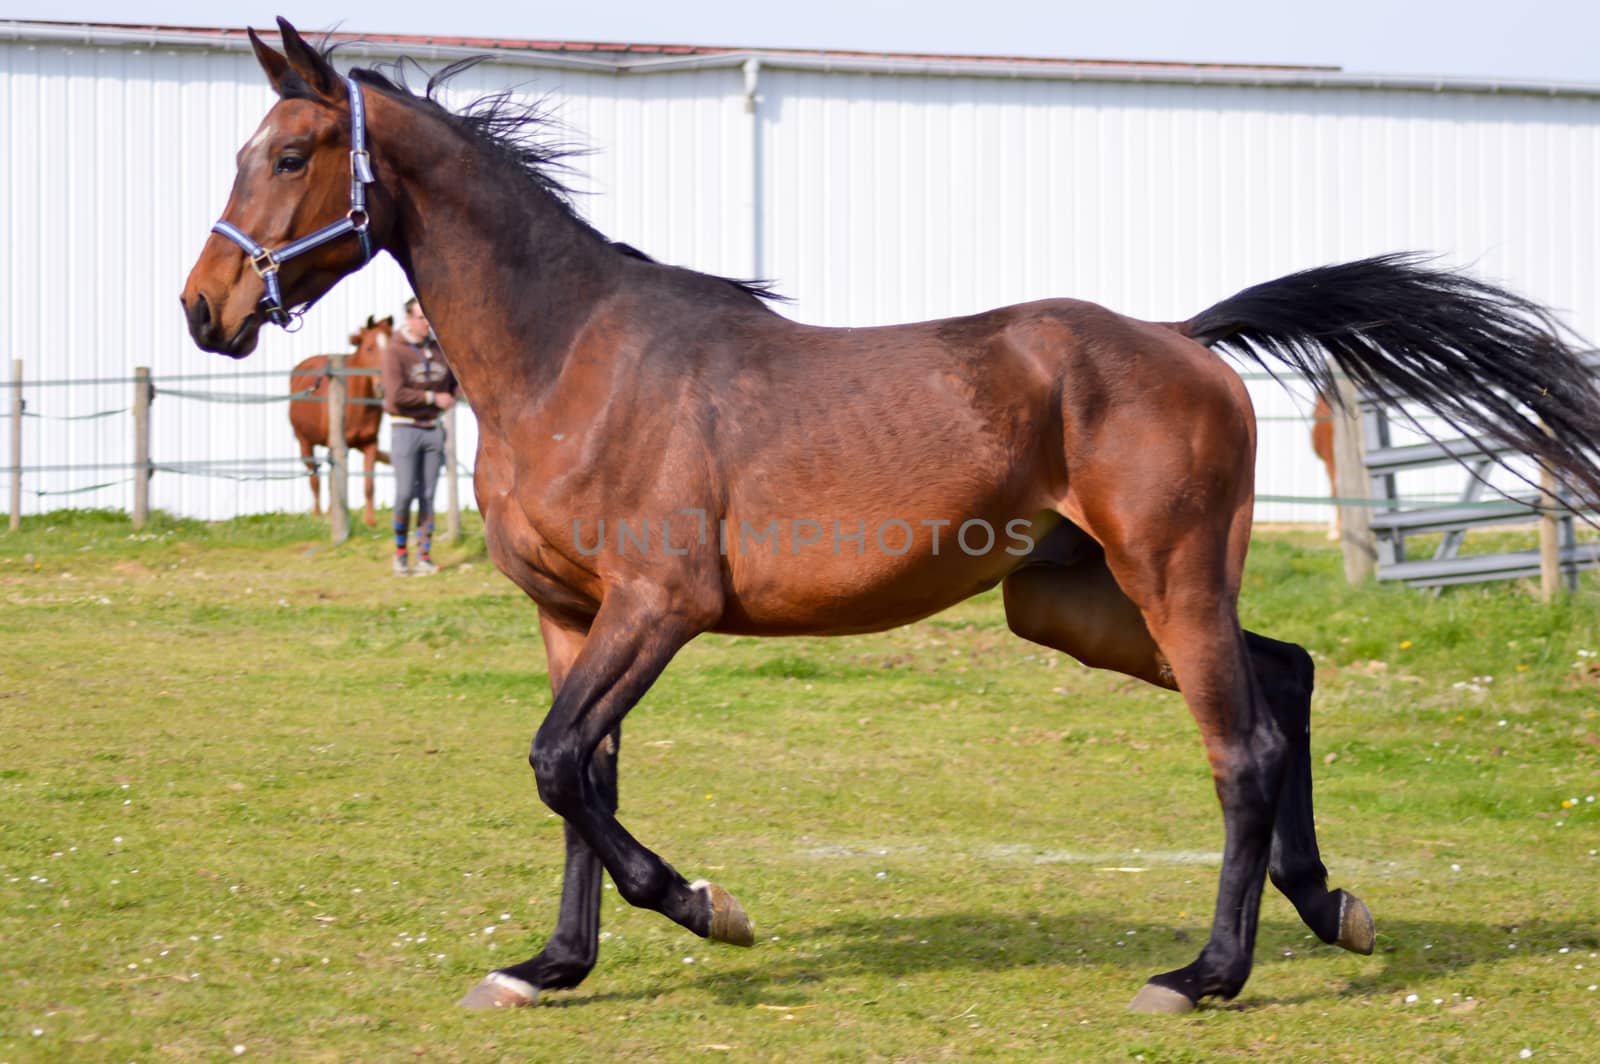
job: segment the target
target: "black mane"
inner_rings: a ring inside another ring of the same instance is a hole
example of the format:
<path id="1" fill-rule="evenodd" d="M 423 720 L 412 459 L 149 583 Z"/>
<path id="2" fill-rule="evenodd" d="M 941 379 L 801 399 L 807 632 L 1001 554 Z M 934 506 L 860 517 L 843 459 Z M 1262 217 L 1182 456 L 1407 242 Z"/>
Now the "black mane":
<path id="1" fill-rule="evenodd" d="M 606 245 L 628 257 L 652 263 L 659 261 L 630 245 L 609 240 L 580 215 L 573 202 L 577 192 L 566 182 L 577 172 L 569 160 L 588 154 L 590 150 L 563 137 L 564 130 L 545 97 L 528 103 L 517 100 L 509 90 L 478 97 L 458 113 L 439 103 L 436 94 L 449 80 L 491 57 L 484 55 L 458 60 L 429 77 L 422 94 L 412 91 L 404 78 L 407 66 L 421 66 L 405 57 L 386 67 L 351 68 L 349 75 L 357 81 L 429 109 L 484 147 L 509 160 L 533 187 L 550 196 L 573 221 Z M 702 274 L 727 284 L 758 300 L 788 301 L 774 290 L 771 281 L 745 280 Z M 324 47 L 323 56 L 330 60 L 338 45 Z"/>

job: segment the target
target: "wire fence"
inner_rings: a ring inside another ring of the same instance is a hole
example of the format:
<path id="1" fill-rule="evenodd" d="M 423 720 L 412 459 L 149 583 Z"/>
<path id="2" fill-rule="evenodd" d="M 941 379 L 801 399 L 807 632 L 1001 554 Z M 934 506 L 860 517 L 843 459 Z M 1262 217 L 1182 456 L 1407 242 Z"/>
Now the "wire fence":
<path id="1" fill-rule="evenodd" d="M 157 398 L 227 406 L 260 407 L 295 402 L 328 403 L 325 381 L 296 390 L 283 390 L 286 370 L 252 372 L 163 374 L 159 379 L 144 375 L 86 378 L 24 379 L 18 371 L 10 384 L 11 400 L 0 413 L 0 419 L 14 423 L 18 419 L 80 424 L 137 416 L 139 387 L 149 388 L 144 405 Z M 333 459 L 326 449 L 307 458 L 285 454 L 225 458 L 149 457 L 144 460 L 28 463 L 19 455 L 21 435 L 13 423 L 11 457 L 6 469 L 12 480 L 12 515 L 19 513 L 19 498 L 25 494 L 36 499 L 70 498 L 137 482 L 139 474 L 216 479 L 241 484 L 293 480 L 315 473 L 323 476 L 333 470 Z M 1303 493 L 1267 492 L 1257 494 L 1258 503 L 1327 507 L 1338 504 L 1379 508 L 1434 504 L 1456 498 L 1456 491 L 1410 491 L 1402 498 L 1338 499 L 1325 489 Z M 1266 425 L 1302 425 L 1308 432 L 1315 422 L 1309 411 L 1316 398 L 1304 379 L 1258 372 L 1241 373 L 1246 381 L 1274 381 L 1288 388 L 1289 401 L 1304 413 L 1259 413 L 1257 420 Z M 86 412 L 61 412 L 51 409 L 55 397 L 83 391 L 102 392 L 110 388 L 135 393 L 135 401 Z M 311 372 L 325 378 L 337 375 L 345 379 L 380 376 L 378 369 L 345 367 L 337 371 L 325 366 Z M 378 397 L 347 396 L 346 407 L 378 407 L 383 403 Z M 1430 431 L 1444 423 L 1424 413 L 1416 418 Z M 453 467 L 457 476 L 472 476 L 472 467 L 458 460 Z M 254 382 L 276 385 L 270 390 L 238 390 Z M 60 484 L 62 477 L 88 477 L 88 483 Z M 357 476 L 392 477 L 391 471 L 361 473 Z M 1494 506 L 1491 500 L 1469 505 Z"/>
<path id="2" fill-rule="evenodd" d="M 169 375 L 157 381 L 142 367 L 131 377 L 27 381 L 15 362 L 8 419 L 11 448 L 10 528 L 19 529 L 26 481 L 33 480 L 32 497 L 71 499 L 132 485 L 132 523 L 141 529 L 149 513 L 151 478 L 217 481 L 242 486 L 308 478 L 320 513 L 320 478 L 329 482 L 330 533 L 337 544 L 350 529 L 348 443 L 367 449 L 362 488 L 371 521 L 378 474 L 373 462 L 379 424 L 349 411 L 383 404 L 377 397 L 349 394 L 348 381 L 380 372 L 343 364 L 343 356 L 332 356 L 331 364 L 295 375 L 317 375 L 313 384 L 283 389 L 284 372 Z M 1560 584 L 1576 589 L 1578 569 L 1600 566 L 1600 544 L 1578 541 L 1572 508 L 1548 485 L 1532 496 L 1491 486 L 1491 465 L 1506 466 L 1527 485 L 1530 461 L 1475 441 L 1440 443 L 1456 433 L 1443 419 L 1415 410 L 1394 410 L 1363 401 L 1326 416 L 1357 461 L 1339 462 L 1336 483 L 1321 491 L 1258 491 L 1254 497 L 1257 520 L 1335 519 L 1329 533 L 1343 541 L 1347 579 L 1402 580 L 1425 588 L 1538 574 L 1545 599 L 1553 599 Z M 156 457 L 151 450 L 151 405 L 158 396 L 193 404 L 259 409 L 285 403 L 336 404 L 322 420 L 321 435 L 333 443 L 319 456 L 308 441 L 303 418 L 294 426 L 303 454 L 220 457 Z M 134 460 L 24 463 L 21 425 L 28 418 L 76 427 L 116 418 L 132 418 Z M 1240 375 L 1248 382 L 1272 381 L 1285 388 L 1262 389 L 1257 458 L 1258 487 L 1264 451 L 1286 445 L 1289 425 L 1307 430 L 1298 446 L 1273 456 L 1281 470 L 1287 453 L 1309 468 L 1317 396 L 1299 379 L 1254 371 Z M 1463 554 L 1461 541 L 1470 529 L 1525 521 L 1539 524 L 1540 550 Z M 87 412 L 29 408 L 26 397 L 61 394 L 70 389 L 130 389 L 134 401 Z M 447 413 L 445 531 L 451 539 L 461 534 L 458 479 L 474 471 L 456 460 L 455 409 Z M 272 380 L 273 389 L 239 390 L 241 383 Z M 354 416 L 361 430 L 354 437 L 339 427 Z M 1334 458 L 1323 450 L 1327 479 L 1335 478 Z M 1292 487 L 1302 486 L 1320 471 L 1296 477 Z M 60 483 L 81 476 L 90 483 Z M 1415 556 L 1431 548 L 1432 558 Z"/>
<path id="3" fill-rule="evenodd" d="M 328 404 L 331 380 L 380 377 L 378 369 L 324 366 L 310 371 L 317 378 L 311 386 L 284 388 L 289 372 L 273 371 L 162 375 L 158 380 L 141 367 L 132 375 L 83 378 L 26 378 L 21 361 L 15 361 L 9 387 L 0 383 L 0 435 L 9 436 L 8 462 L 0 470 L 9 478 L 9 525 L 18 528 L 26 497 L 41 509 L 83 505 L 78 499 L 106 492 L 133 512 L 138 525 L 147 511 L 151 478 L 195 478 L 238 485 L 297 480 L 315 476 L 331 479 L 338 466 L 333 451 L 324 445 L 315 448 L 310 456 L 246 454 L 228 457 L 151 454 L 150 409 L 158 397 L 190 404 L 261 408 L 292 403 Z M 473 474 L 470 466 L 454 460 L 446 470 L 453 527 L 456 522 L 456 479 Z M 382 407 L 381 398 L 346 394 L 346 410 Z M 132 421 L 132 431 L 118 440 L 106 436 L 106 426 Z M 392 470 L 377 469 L 353 474 L 371 483 L 381 477 L 392 479 Z M 86 395 L 104 404 L 99 409 L 72 409 Z M 32 443 L 24 451 L 24 426 L 31 424 Z M 112 394 L 132 396 L 132 401 L 105 401 Z M 126 506 L 130 485 L 134 504 Z M 129 458 L 128 439 L 135 441 Z M 73 460 L 73 453 L 90 452 Z"/>

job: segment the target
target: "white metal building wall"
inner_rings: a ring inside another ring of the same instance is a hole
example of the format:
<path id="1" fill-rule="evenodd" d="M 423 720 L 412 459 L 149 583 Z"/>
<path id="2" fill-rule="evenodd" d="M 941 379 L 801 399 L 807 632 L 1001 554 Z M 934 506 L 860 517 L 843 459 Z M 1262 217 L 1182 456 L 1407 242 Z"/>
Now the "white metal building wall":
<path id="1" fill-rule="evenodd" d="M 1066 293 L 1153 320 L 1182 320 L 1240 288 L 1306 267 L 1396 250 L 1426 250 L 1550 305 L 1585 336 L 1600 337 L 1600 100 L 1595 97 L 881 76 L 776 71 L 764 78 L 763 184 L 767 273 L 796 298 L 799 317 L 829 324 L 864 324 L 938 316 Z M 1327 477 L 1308 447 L 1308 398 L 1292 396 L 1271 381 L 1251 381 L 1259 417 L 1258 492 L 1264 495 L 1324 495 Z M 1402 476 L 1402 494 L 1460 490 L 1465 477 L 1453 468 Z M 1324 508 L 1267 502 L 1257 504 L 1257 520 L 1321 520 Z"/>
<path id="2" fill-rule="evenodd" d="M 265 329 L 257 353 L 239 364 L 198 351 L 188 338 L 176 296 L 232 185 L 235 154 L 275 99 L 249 53 L 163 48 L 82 47 L 0 40 L 0 333 L 7 384 L 12 359 L 24 359 L 30 417 L 24 421 L 24 464 L 75 467 L 26 478 L 24 513 L 66 506 L 132 507 L 128 471 L 110 468 L 132 461 L 129 417 L 70 420 L 131 405 L 133 367 L 150 366 L 159 392 L 152 413 L 152 457 L 158 463 L 217 462 L 218 476 L 159 473 L 152 479 L 151 506 L 207 519 L 307 506 L 307 488 L 290 461 L 298 452 L 283 402 L 211 402 L 163 393 L 168 388 L 242 399 L 286 394 L 289 367 L 312 353 L 347 350 L 346 336 L 370 314 L 397 313 L 409 290 L 399 269 L 386 255 L 338 286 L 310 312 L 298 334 Z M 578 161 L 581 210 L 604 231 L 675 261 L 743 275 L 749 268 L 750 135 L 735 72 L 690 72 L 639 80 L 485 64 L 456 80 L 444 100 L 458 107 L 486 93 L 525 83 L 530 96 L 544 95 L 596 152 Z M 470 463 L 477 436 L 470 417 L 462 417 L 461 460 Z M 105 385 L 61 387 L 54 382 L 108 380 Z M 393 496 L 380 466 L 379 499 Z M 183 380 L 231 373 L 236 380 Z"/>
<path id="3" fill-rule="evenodd" d="M 737 65 L 643 75 L 485 63 L 455 81 L 445 100 L 454 106 L 502 87 L 545 96 L 594 154 L 577 160 L 580 209 L 604 232 L 666 260 L 729 275 L 769 277 L 797 301 L 782 312 L 823 325 L 868 325 L 955 314 L 1046 296 L 1080 296 L 1144 318 L 1181 319 L 1240 288 L 1306 266 L 1397 249 L 1429 249 L 1563 310 L 1580 332 L 1600 337 L 1596 258 L 1600 244 L 1600 92 L 1535 95 L 807 71 L 768 55 L 759 74 L 755 117 L 746 112 L 746 76 Z M 343 349 L 345 335 L 370 313 L 393 313 L 408 293 L 399 271 L 386 257 L 333 290 L 293 336 L 268 329 L 256 356 L 236 365 L 192 348 L 175 298 L 232 181 L 233 157 L 273 99 L 249 53 L 196 48 L 72 45 L 22 38 L 0 43 L 0 357 L 25 359 L 30 380 L 123 378 L 149 364 L 160 386 L 260 396 L 285 392 L 287 369 L 306 354 Z M 232 462 L 236 476 L 265 468 L 283 476 L 296 451 L 282 402 L 221 404 L 162 395 L 153 411 L 155 461 Z M 29 389 L 26 464 L 113 466 L 130 460 L 129 419 L 58 420 L 128 406 L 132 385 Z M 1267 495 L 1321 495 L 1324 481 L 1297 421 L 1307 407 L 1266 382 L 1252 386 L 1263 421 L 1257 489 Z M 304 482 L 159 474 L 151 504 L 181 514 L 211 518 L 304 506 Z M 125 470 L 83 470 L 31 477 L 25 513 L 66 505 L 131 506 Z M 1259 519 L 1317 519 L 1320 508 L 1260 503 Z M 1435 490 L 1460 483 L 1452 473 L 1413 480 L 1411 490 Z M 233 372 L 234 383 L 174 379 Z M 462 457 L 469 462 L 475 433 L 465 424 Z M 73 495 L 54 494 L 104 482 L 114 486 Z"/>

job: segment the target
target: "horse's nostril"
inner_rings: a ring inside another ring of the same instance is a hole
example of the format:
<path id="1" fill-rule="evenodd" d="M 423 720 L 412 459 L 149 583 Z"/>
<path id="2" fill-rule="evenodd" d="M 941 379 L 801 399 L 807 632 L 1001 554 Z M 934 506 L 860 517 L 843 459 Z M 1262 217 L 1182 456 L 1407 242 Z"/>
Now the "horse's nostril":
<path id="1" fill-rule="evenodd" d="M 192 302 L 186 306 L 186 316 L 191 334 L 198 340 L 209 327 L 211 315 L 208 302 L 203 294 L 197 294 Z"/>

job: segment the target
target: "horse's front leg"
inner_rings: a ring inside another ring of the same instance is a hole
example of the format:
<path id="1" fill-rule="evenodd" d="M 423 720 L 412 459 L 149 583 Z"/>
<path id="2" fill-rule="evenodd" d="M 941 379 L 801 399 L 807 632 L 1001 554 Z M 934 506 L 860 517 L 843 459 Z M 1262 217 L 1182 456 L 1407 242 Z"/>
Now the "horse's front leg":
<path id="1" fill-rule="evenodd" d="M 364 464 L 364 495 L 365 505 L 363 519 L 366 526 L 370 528 L 376 527 L 375 509 L 375 468 L 378 458 L 378 447 L 375 440 L 363 448 Z"/>
<path id="2" fill-rule="evenodd" d="M 490 975 L 463 998 L 461 1004 L 470 1007 L 502 1007 L 533 1003 L 539 989 L 572 987 L 583 981 L 597 961 L 603 870 L 599 859 L 569 823 L 564 830 L 566 852 L 560 908 L 556 929 L 540 953 L 526 961 Z M 583 645 L 589 628 L 586 623 L 558 618 L 547 610 L 540 610 L 540 623 L 552 696 L 558 696 L 566 676 Z M 591 783 L 614 813 L 618 803 L 619 726 L 594 753 L 589 772 Z"/>
<path id="3" fill-rule="evenodd" d="M 307 471 L 311 490 L 313 497 L 313 516 L 321 518 L 323 512 L 320 501 L 320 483 L 317 462 L 314 455 L 314 445 L 302 437 L 299 441 L 301 452 L 302 461 Z"/>
<path id="4" fill-rule="evenodd" d="M 655 909 L 701 936 L 742 945 L 753 944 L 753 929 L 736 901 L 720 888 L 706 882 L 689 883 L 662 859 L 635 840 L 617 821 L 617 760 L 621 720 L 699 627 L 662 609 L 647 609 L 634 597 L 618 591 L 610 595 L 587 633 L 561 625 L 543 613 L 540 620 L 550 654 L 555 701 L 533 744 L 530 757 L 542 799 L 565 819 L 567 859 L 558 927 L 542 952 L 527 961 L 492 973 L 460 1002 L 469 1007 L 500 1007 L 532 1004 L 540 989 L 576 986 L 594 966 L 598 943 L 601 866 L 610 873 L 622 897 L 636 906 Z"/>

